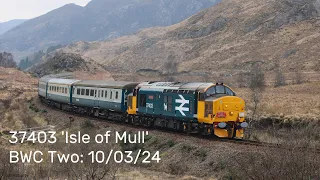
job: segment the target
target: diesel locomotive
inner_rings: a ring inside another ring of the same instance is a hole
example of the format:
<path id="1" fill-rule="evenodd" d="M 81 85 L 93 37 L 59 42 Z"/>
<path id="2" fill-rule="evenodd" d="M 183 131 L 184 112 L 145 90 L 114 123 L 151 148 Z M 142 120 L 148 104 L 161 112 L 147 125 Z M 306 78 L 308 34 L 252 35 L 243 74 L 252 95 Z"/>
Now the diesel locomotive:
<path id="1" fill-rule="evenodd" d="M 243 138 L 244 130 L 248 125 L 245 120 L 245 104 L 244 100 L 237 96 L 231 88 L 222 83 L 170 82 L 143 82 L 141 83 L 135 82 L 92 80 L 64 79 L 60 78 L 44 77 L 39 80 L 39 86 L 38 93 L 41 100 L 51 106 L 55 106 L 62 110 L 71 111 L 96 117 L 102 117 L 116 121 L 149 127 L 157 127 L 192 133 L 197 133 L 207 135 L 214 135 L 221 138 Z"/>

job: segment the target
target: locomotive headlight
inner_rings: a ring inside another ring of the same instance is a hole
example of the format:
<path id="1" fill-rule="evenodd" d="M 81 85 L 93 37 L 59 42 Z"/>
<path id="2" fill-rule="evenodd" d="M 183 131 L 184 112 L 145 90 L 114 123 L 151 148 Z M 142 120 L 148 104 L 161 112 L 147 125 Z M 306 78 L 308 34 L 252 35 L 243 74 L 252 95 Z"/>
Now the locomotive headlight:
<path id="1" fill-rule="evenodd" d="M 220 128 L 224 128 L 228 125 L 224 122 L 220 122 L 219 124 L 218 122 L 218 127 Z"/>
<path id="2" fill-rule="evenodd" d="M 245 114 L 244 112 L 240 112 L 239 115 L 240 118 L 243 118 Z"/>
<path id="3" fill-rule="evenodd" d="M 230 114 L 229 112 L 230 116 L 233 116 L 234 112 L 230 112 Z"/>
<path id="4" fill-rule="evenodd" d="M 243 128 L 246 128 L 250 125 L 246 122 L 243 122 L 239 125 Z"/>

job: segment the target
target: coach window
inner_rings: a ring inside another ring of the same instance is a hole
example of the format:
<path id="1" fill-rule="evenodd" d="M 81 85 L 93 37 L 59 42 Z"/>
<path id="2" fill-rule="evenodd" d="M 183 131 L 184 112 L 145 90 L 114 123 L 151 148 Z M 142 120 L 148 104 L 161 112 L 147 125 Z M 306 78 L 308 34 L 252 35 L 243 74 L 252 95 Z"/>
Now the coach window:
<path id="1" fill-rule="evenodd" d="M 85 89 L 81 89 L 81 95 L 85 95 Z"/>
<path id="2" fill-rule="evenodd" d="M 112 99 L 112 96 L 113 92 L 111 90 L 110 92 L 110 99 Z"/>
<path id="3" fill-rule="evenodd" d="M 107 89 L 105 92 L 105 98 L 107 98 Z"/>
<path id="4" fill-rule="evenodd" d="M 141 94 L 140 97 L 139 102 L 139 106 L 142 107 L 146 107 L 146 95 L 145 94 Z"/>
<path id="5" fill-rule="evenodd" d="M 101 97 L 104 97 L 104 92 L 105 91 L 101 90 Z"/>
<path id="6" fill-rule="evenodd" d="M 80 94 L 81 89 L 77 88 L 77 95 L 81 95 Z"/>
<path id="7" fill-rule="evenodd" d="M 118 92 L 116 92 L 116 97 L 114 98 L 118 99 Z"/>
<path id="8" fill-rule="evenodd" d="M 67 88 L 65 88 L 65 92 L 67 95 L 68 91 Z"/>
<path id="9" fill-rule="evenodd" d="M 89 89 L 86 89 L 86 96 L 89 96 Z"/>
<path id="10" fill-rule="evenodd" d="M 90 90 L 90 96 L 94 96 L 94 90 Z"/>

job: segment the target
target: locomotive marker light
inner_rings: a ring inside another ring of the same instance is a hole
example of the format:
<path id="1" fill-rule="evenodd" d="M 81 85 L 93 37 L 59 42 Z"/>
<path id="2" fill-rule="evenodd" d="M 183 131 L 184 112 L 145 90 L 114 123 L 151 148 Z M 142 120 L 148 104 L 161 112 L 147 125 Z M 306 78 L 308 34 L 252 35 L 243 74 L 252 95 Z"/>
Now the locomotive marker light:
<path id="1" fill-rule="evenodd" d="M 175 102 L 177 103 L 181 103 L 180 106 L 176 106 L 175 109 L 176 110 L 177 110 L 184 116 L 186 116 L 184 112 L 184 111 L 189 112 L 189 108 L 187 107 L 182 107 L 186 104 L 189 104 L 189 100 L 187 100 L 181 95 L 178 96 L 182 99 L 176 99 Z"/>
<path id="2" fill-rule="evenodd" d="M 243 113 L 245 112 L 240 112 L 239 115 L 239 117 L 243 118 L 245 114 Z"/>

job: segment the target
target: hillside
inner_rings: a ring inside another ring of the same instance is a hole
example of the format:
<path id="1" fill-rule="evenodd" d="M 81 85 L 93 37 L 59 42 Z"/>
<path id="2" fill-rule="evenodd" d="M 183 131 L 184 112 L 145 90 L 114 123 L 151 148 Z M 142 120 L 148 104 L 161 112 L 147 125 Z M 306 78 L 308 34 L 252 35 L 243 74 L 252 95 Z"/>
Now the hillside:
<path id="1" fill-rule="evenodd" d="M 0 49 L 8 50 L 21 52 L 32 52 L 52 46 L 60 44 L 67 44 L 81 40 L 87 41 L 100 40 L 104 40 L 134 33 L 141 29 L 149 27 L 170 25 L 179 22 L 203 9 L 213 5 L 219 0 L 192 0 L 187 3 L 183 0 L 162 0 L 158 1 L 140 0 L 93 0 L 84 7 L 73 4 L 69 4 L 26 22 L 4 34 L 0 38 Z"/>
<path id="2" fill-rule="evenodd" d="M 320 30 L 320 0 L 281 0 L 277 1 L 269 0 L 223 0 L 222 2 L 191 17 L 183 22 L 170 26 L 145 29 L 134 35 L 119 38 L 111 41 L 97 42 L 78 42 L 61 49 L 66 52 L 78 53 L 104 64 L 115 74 L 121 77 L 146 70 L 153 73 L 156 80 L 159 74 L 165 74 L 167 70 L 167 64 L 171 62 L 177 63 L 177 71 L 175 75 L 180 76 L 187 80 L 199 80 L 236 79 L 235 77 L 250 70 L 253 64 L 261 64 L 263 70 L 270 73 L 266 75 L 270 80 L 275 68 L 275 64 L 278 60 L 281 69 L 289 79 L 292 73 L 301 70 L 308 80 L 312 81 L 319 80 L 320 62 L 318 58 L 320 54 L 319 50 Z M 150 72 L 147 77 L 150 79 Z"/>
<path id="3" fill-rule="evenodd" d="M 4 22 L 0 23 L 0 35 L 1 35 L 11 29 L 21 24 L 27 20 L 21 19 L 14 19 L 16 20 L 7 21 L 9 22 Z"/>
<path id="4" fill-rule="evenodd" d="M 79 55 L 70 53 L 56 53 L 52 56 L 45 56 L 46 60 L 35 65 L 28 69 L 28 71 L 32 72 L 39 77 L 45 76 L 45 75 L 61 73 L 65 72 L 69 72 L 84 71 L 94 73 L 99 72 L 103 72 L 107 73 L 105 69 L 102 65 L 87 58 L 83 58 Z"/>

